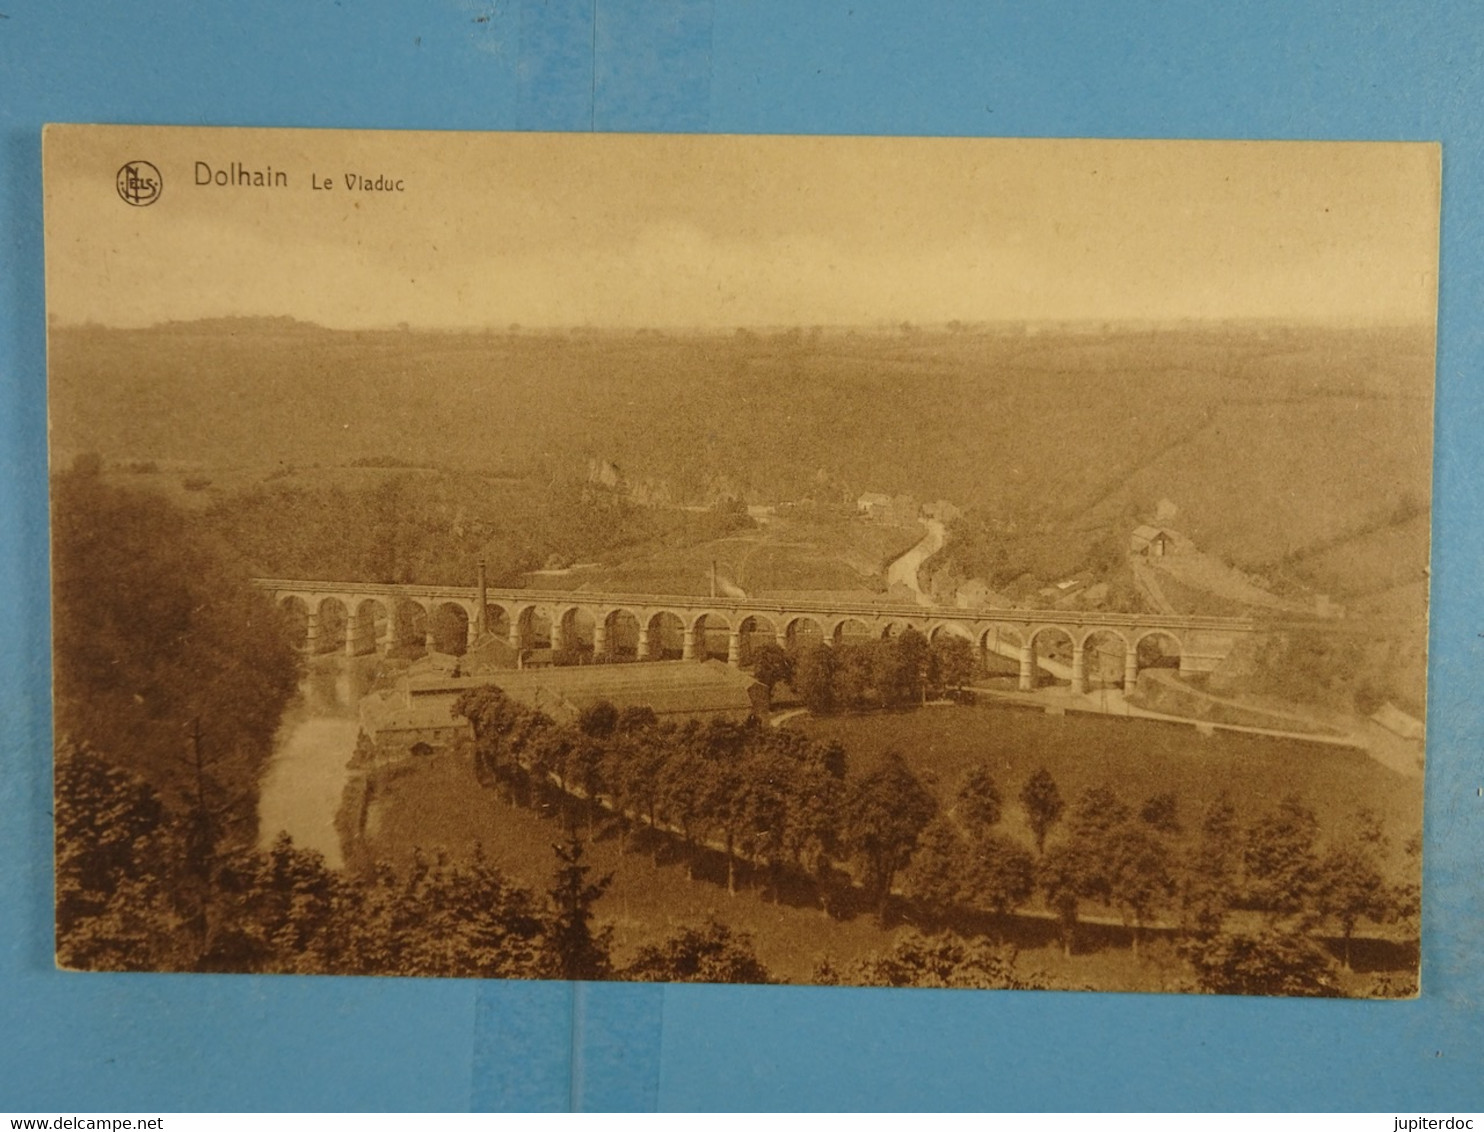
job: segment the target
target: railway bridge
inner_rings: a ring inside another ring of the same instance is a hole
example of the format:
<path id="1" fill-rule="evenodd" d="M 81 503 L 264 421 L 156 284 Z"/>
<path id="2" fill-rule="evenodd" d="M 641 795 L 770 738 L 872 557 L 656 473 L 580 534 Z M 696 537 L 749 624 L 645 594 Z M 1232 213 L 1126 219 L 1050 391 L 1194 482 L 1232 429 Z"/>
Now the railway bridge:
<path id="1" fill-rule="evenodd" d="M 913 627 L 931 642 L 948 633 L 969 641 L 984 658 L 989 652 L 1018 661 L 1019 687 L 1030 690 L 1043 670 L 1085 689 L 1091 676 L 1120 666 L 1124 687 L 1131 687 L 1141 666 L 1168 663 L 1185 675 L 1212 671 L 1244 636 L 1265 630 L 1250 619 L 1012 608 L 965 608 L 827 600 L 820 601 L 385 584 L 364 582 L 255 579 L 296 621 L 299 646 L 310 653 L 340 651 L 353 655 L 409 646 L 456 654 L 489 637 L 504 641 L 517 658 L 548 648 L 557 660 L 701 660 L 721 657 L 734 666 L 747 666 L 758 646 L 773 642 L 785 648 L 889 638 Z"/>

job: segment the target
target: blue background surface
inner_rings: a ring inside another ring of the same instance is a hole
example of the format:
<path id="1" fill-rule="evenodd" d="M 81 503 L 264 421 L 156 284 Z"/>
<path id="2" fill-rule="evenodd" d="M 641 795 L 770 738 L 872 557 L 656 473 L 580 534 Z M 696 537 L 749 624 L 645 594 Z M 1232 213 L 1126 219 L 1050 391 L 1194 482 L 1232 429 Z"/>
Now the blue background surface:
<path id="1" fill-rule="evenodd" d="M 1480 509 L 1484 275 L 1484 16 L 1474 3 L 1387 2 L 930 4 L 570 0 L 471 0 L 109 4 L 0 0 L 0 640 L 0 1051 L 0 1110 L 667 1108 L 1157 1108 L 1484 1109 L 1484 888 L 1478 666 L 1484 634 Z M 356 979 L 71 975 L 52 969 L 43 283 L 39 144 L 44 121 L 499 130 L 522 129 L 1052 136 L 1442 140 L 1445 149 L 1435 500 L 1423 998 L 1411 1003 L 1264 1001 L 1155 996 L 525 984 Z"/>

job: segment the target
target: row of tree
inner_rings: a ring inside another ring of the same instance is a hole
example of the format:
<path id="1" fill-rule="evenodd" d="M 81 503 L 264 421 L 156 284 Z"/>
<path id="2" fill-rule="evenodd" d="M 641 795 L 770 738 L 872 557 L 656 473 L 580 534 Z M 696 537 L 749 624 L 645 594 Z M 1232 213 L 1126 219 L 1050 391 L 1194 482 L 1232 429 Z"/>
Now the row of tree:
<path id="1" fill-rule="evenodd" d="M 967 639 L 944 632 L 931 642 L 917 629 L 909 627 L 890 639 L 843 642 L 837 645 L 807 644 L 789 651 L 772 644 L 761 646 L 754 656 L 754 676 L 772 692 L 779 682 L 788 684 L 807 708 L 818 714 L 900 708 L 922 703 L 925 699 L 957 693 L 975 676 L 977 664 L 973 646 Z"/>
<path id="2" fill-rule="evenodd" d="M 1004 915 L 1039 895 L 1061 924 L 1064 948 L 1070 953 L 1080 912 L 1088 905 L 1115 911 L 1129 929 L 1136 954 L 1142 929 L 1152 924 L 1176 927 L 1189 940 L 1206 940 L 1221 934 L 1236 915 L 1244 913 L 1267 931 L 1336 932 L 1342 939 L 1344 964 L 1349 967 L 1351 938 L 1360 922 L 1414 924 L 1419 913 L 1417 884 L 1389 880 L 1389 844 L 1380 820 L 1371 811 L 1359 811 L 1345 828 L 1323 838 L 1315 812 L 1296 796 L 1286 797 L 1272 810 L 1242 826 L 1231 799 L 1223 793 L 1205 807 L 1194 830 L 1183 827 L 1179 799 L 1169 792 L 1152 795 L 1136 808 L 1107 786 L 1088 787 L 1067 807 L 1049 774 L 1039 770 L 1026 783 L 1019 798 L 1035 842 L 1036 855 L 994 828 L 1002 813 L 999 791 L 982 767 L 967 776 L 954 808 L 925 827 L 907 879 L 908 889 L 932 910 L 966 906 Z M 1064 819 L 1064 827 L 1047 847 L 1047 835 Z M 1415 862 L 1418 845 L 1414 838 L 1405 849 Z"/>
<path id="3" fill-rule="evenodd" d="M 807 880 L 825 911 L 840 912 L 861 895 L 883 920 L 904 914 L 930 929 L 970 929 L 975 917 L 988 916 L 1001 935 L 1014 932 L 1006 918 L 1019 911 L 1055 916 L 1068 955 L 1086 916 L 1115 915 L 1127 928 L 1136 954 L 1144 931 L 1153 926 L 1178 932 L 1196 969 L 1234 931 L 1258 934 L 1280 952 L 1302 946 L 1273 941 L 1338 935 L 1348 968 L 1351 939 L 1361 922 L 1416 924 L 1418 886 L 1390 881 L 1389 844 L 1378 818 L 1366 811 L 1326 838 L 1312 809 L 1294 796 L 1244 826 L 1228 796 L 1218 796 L 1187 829 L 1178 796 L 1159 792 L 1136 807 L 1106 785 L 1088 788 L 1067 803 L 1049 772 L 1037 770 L 1017 796 L 1029 844 L 1002 828 L 1007 805 L 991 770 L 982 765 L 969 771 L 945 807 L 899 756 L 890 753 L 866 774 L 847 775 L 845 751 L 787 730 L 721 723 L 660 724 L 648 710 L 595 705 L 565 726 L 489 687 L 467 691 L 453 709 L 474 724 L 476 763 L 485 782 L 501 784 L 511 801 L 533 802 L 546 787 L 587 799 L 590 815 L 608 812 L 636 825 L 671 833 L 692 850 L 713 846 L 726 858 L 728 888 L 735 891 L 740 863 L 761 879 L 763 894 L 778 894 L 785 874 Z"/>
<path id="4" fill-rule="evenodd" d="M 775 979 L 756 954 L 750 937 L 714 920 L 681 928 L 662 941 L 640 947 L 627 964 L 614 963 L 611 929 L 595 926 L 594 907 L 609 878 L 592 879 L 575 836 L 554 846 L 558 860 L 550 889 L 539 895 L 512 883 L 477 852 L 466 862 L 418 858 L 404 871 L 378 866 L 359 874 L 330 871 L 317 853 L 296 849 L 285 836 L 266 852 L 221 848 L 204 856 L 194 831 L 199 815 L 174 813 L 140 777 L 122 771 L 91 750 L 67 744 L 58 758 L 58 959 L 64 966 L 97 970 L 187 970 L 766 983 Z M 823 984 L 1031 989 L 1058 985 L 1043 972 L 1020 970 L 1014 946 L 939 930 L 906 932 L 887 949 L 839 965 L 826 958 L 817 965 L 811 981 Z M 1314 942 L 1291 928 L 1269 922 L 1258 932 L 1210 932 L 1191 935 L 1180 949 L 1194 972 L 1191 989 L 1223 993 L 1338 995 L 1331 961 Z"/>
<path id="5" fill-rule="evenodd" d="M 484 782 L 503 788 L 511 802 L 533 803 L 550 788 L 577 795 L 589 801 L 590 820 L 605 806 L 639 825 L 676 834 L 690 848 L 716 842 L 727 856 L 729 890 L 736 891 L 738 862 L 750 863 L 776 886 L 786 865 L 818 882 L 823 902 L 836 879 L 833 863 L 843 852 L 871 852 L 863 839 L 842 833 L 841 814 L 862 808 L 858 782 L 847 792 L 844 750 L 837 744 L 816 744 L 797 732 L 714 720 L 708 723 L 659 723 L 650 708 L 616 709 L 606 701 L 591 705 L 574 724 L 559 724 L 491 685 L 463 692 L 451 709 L 473 725 L 476 769 Z M 925 806 L 932 801 L 899 763 L 902 780 L 916 785 Z"/>

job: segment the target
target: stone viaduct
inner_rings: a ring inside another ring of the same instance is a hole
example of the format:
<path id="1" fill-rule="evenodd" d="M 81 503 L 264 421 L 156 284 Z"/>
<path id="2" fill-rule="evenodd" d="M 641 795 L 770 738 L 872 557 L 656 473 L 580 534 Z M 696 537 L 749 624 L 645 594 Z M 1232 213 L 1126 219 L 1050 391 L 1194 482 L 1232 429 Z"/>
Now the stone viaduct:
<path id="1" fill-rule="evenodd" d="M 944 633 L 961 636 L 980 651 L 1018 660 L 1020 688 L 1033 689 L 1039 668 L 1085 689 L 1091 675 L 1089 662 L 1122 655 L 1122 680 L 1130 688 L 1142 664 L 1177 664 L 1182 675 L 1212 671 L 1242 636 L 1264 630 L 1249 619 L 1072 611 L 943 607 L 849 602 L 567 592 L 273 579 L 256 579 L 256 583 L 297 619 L 300 646 L 311 652 L 345 651 L 349 656 L 407 646 L 458 654 L 488 635 L 504 640 L 518 658 L 535 647 L 597 659 L 700 660 L 715 656 L 735 666 L 749 665 L 752 651 L 765 642 L 786 647 L 888 638 L 912 626 L 931 641 Z"/>

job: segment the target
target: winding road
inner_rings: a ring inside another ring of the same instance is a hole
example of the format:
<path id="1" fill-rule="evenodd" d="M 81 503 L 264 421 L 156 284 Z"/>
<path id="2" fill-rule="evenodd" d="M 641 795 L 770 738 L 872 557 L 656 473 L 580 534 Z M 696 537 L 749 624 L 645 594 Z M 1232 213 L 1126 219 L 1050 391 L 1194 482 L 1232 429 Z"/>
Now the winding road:
<path id="1" fill-rule="evenodd" d="M 920 588 L 918 574 L 921 567 L 928 558 L 942 549 L 946 542 L 946 528 L 941 521 L 935 519 L 923 520 L 927 532 L 919 542 L 888 566 L 886 578 L 889 587 L 900 582 L 912 591 L 918 604 L 928 606 L 935 604 L 930 597 Z"/>

